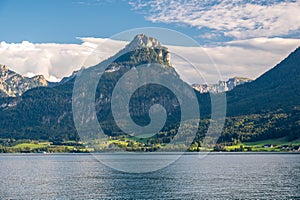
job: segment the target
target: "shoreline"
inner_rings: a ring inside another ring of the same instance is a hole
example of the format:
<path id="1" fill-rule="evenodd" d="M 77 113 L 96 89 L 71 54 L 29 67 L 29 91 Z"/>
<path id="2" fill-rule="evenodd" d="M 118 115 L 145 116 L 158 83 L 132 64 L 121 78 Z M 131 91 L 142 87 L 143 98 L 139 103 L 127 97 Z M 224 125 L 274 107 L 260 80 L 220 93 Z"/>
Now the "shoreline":
<path id="1" fill-rule="evenodd" d="M 290 154 L 295 155 L 299 154 L 300 156 L 300 152 L 183 152 L 185 153 L 179 152 L 128 152 L 127 153 L 123 152 L 114 152 L 116 153 L 110 152 L 102 152 L 92 153 L 88 152 L 76 153 L 61 153 L 57 152 L 59 153 L 0 153 L 0 156 L 6 156 L 4 155 L 10 156 L 8 155 L 15 156 L 31 156 L 29 155 L 36 156 L 40 156 L 61 155 L 83 155 L 81 156 L 90 155 L 181 155 L 185 156 L 194 155 L 206 156 L 213 155 L 266 155 L 279 154 L 286 155 Z"/>

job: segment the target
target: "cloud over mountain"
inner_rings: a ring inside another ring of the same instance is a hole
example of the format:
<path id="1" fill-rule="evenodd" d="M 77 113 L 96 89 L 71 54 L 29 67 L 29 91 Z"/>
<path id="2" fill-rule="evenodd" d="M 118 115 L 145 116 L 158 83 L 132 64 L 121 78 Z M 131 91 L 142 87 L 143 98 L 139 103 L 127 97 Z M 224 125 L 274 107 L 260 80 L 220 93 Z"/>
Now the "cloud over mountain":
<path id="1" fill-rule="evenodd" d="M 28 74 L 42 74 L 49 80 L 54 81 L 58 78 L 68 75 L 75 69 L 79 67 L 83 62 L 86 56 L 92 51 L 91 47 L 84 44 L 79 45 L 75 44 L 66 44 L 44 43 L 33 43 L 26 41 L 21 42 L 23 43 L 7 43 L 3 41 L 0 44 L 0 63 L 5 64 L 18 73 L 23 75 Z"/>
<path id="2" fill-rule="evenodd" d="M 172 55 L 171 61 L 176 69 L 183 79 L 191 83 L 198 83 L 202 82 L 215 83 L 222 78 L 224 81 L 231 77 L 238 76 L 245 76 L 253 79 L 257 77 L 284 58 L 293 50 L 300 45 L 300 39 L 272 38 L 252 38 L 254 39 L 240 40 L 222 43 L 217 46 L 195 47 L 173 46 L 167 46 L 171 52 L 179 56 Z M 8 66 L 13 70 L 20 74 L 33 76 L 35 74 L 43 74 L 49 81 L 54 81 L 65 76 L 69 76 L 74 70 L 78 70 L 83 66 L 88 67 L 96 64 L 114 54 L 126 45 L 127 41 L 119 41 L 110 39 L 96 38 L 79 38 L 83 42 L 79 44 L 32 43 L 25 41 L 21 43 L 7 43 L 3 41 L 0 44 L 0 63 Z M 183 62 L 182 58 L 186 59 L 196 67 L 197 71 L 201 72 L 203 79 L 199 79 L 199 75 L 195 74 L 195 70 L 191 69 L 187 62 Z M 216 74 L 215 65 L 216 65 L 221 76 Z M 96 52 L 92 53 L 99 44 Z M 202 52 L 200 57 L 199 52 Z M 212 62 L 209 57 L 214 61 Z"/>

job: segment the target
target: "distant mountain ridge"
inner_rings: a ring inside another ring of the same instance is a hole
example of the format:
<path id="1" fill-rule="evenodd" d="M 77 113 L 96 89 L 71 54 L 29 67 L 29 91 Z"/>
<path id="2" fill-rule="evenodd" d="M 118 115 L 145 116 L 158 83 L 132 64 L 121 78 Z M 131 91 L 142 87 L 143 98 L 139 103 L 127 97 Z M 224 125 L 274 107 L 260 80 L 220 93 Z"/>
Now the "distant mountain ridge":
<path id="1" fill-rule="evenodd" d="M 6 138 L 12 136 L 15 138 L 37 138 L 50 140 L 63 139 L 74 139 L 78 140 L 78 136 L 74 124 L 72 112 L 72 95 L 74 82 L 78 72 L 75 71 L 70 77 L 66 77 L 54 87 L 38 87 L 27 91 L 21 96 L 14 98 L 0 98 L 0 117 L 4 119 L 0 125 L 3 130 L 0 136 Z M 139 34 L 123 49 L 110 58 L 94 66 L 81 70 L 88 72 L 98 68 L 102 63 L 111 62 L 107 67 L 99 82 L 96 93 L 95 100 L 98 120 L 105 131 L 112 135 L 120 133 L 113 121 L 111 111 L 110 102 L 113 89 L 119 78 L 133 67 L 147 67 L 149 63 L 161 64 L 160 67 L 168 74 L 180 80 L 179 76 L 170 63 L 170 54 L 167 48 L 162 46 L 156 39 L 147 36 L 143 34 Z M 179 109 L 178 104 L 178 100 L 169 92 L 156 85 L 152 85 L 149 89 L 143 88 L 133 96 L 131 113 L 134 119 L 145 125 L 150 119 L 148 113 L 149 108 L 156 103 L 162 104 L 168 112 L 175 112 Z M 90 79 L 97 77 L 98 73 L 91 73 Z M 143 103 L 145 108 L 138 109 L 139 103 Z M 148 96 L 151 90 L 156 96 Z M 190 87 L 187 83 L 185 87 Z M 7 120 L 9 119 L 17 119 L 15 120 Z M 146 101 L 144 104 L 142 100 Z"/>
<path id="2" fill-rule="evenodd" d="M 226 92 L 227 102 L 227 118 L 220 141 L 230 142 L 234 140 L 246 141 L 273 138 L 287 136 L 294 138 L 300 138 L 300 90 L 299 86 L 300 72 L 300 48 L 298 48 L 285 59 L 273 68 L 255 80 L 240 85 L 246 79 L 231 79 L 227 84 L 228 89 L 237 86 L 231 90 Z M 0 116 L 2 120 L 0 124 L 0 138 L 17 138 L 55 140 L 79 140 L 72 114 L 72 94 L 76 73 L 72 76 L 66 78 L 64 82 L 53 87 L 38 87 L 27 91 L 21 96 L 13 98 L 0 98 Z M 126 47 L 108 60 L 112 61 L 98 83 L 95 99 L 97 116 L 102 128 L 112 136 L 120 134 L 114 129 L 115 125 L 110 110 L 111 92 L 119 78 L 130 69 L 148 63 L 156 63 L 161 64 L 172 74 L 179 77 L 171 64 L 169 51 L 155 39 L 141 34 L 136 36 Z M 178 103 L 172 94 L 166 92 L 156 85 L 148 90 L 143 88 L 133 95 L 131 101 L 133 108 L 130 113 L 133 120 L 141 125 L 146 125 L 149 120 L 148 111 L 150 106 L 156 103 L 163 105 L 167 111 L 174 112 L 180 116 Z M 199 101 L 201 117 L 204 121 L 199 129 L 205 130 L 209 124 L 209 118 L 211 113 L 210 94 L 195 91 Z M 168 137 L 172 136 L 169 130 L 175 128 L 176 124 L 168 127 L 164 134 Z M 97 65 L 82 70 L 90 70 L 98 67 L 101 63 Z M 141 103 L 144 109 L 137 109 Z M 164 95 L 163 99 L 156 98 Z M 157 96 L 150 96 L 153 92 Z M 98 76 L 94 72 L 92 76 Z"/>
<path id="3" fill-rule="evenodd" d="M 43 75 L 37 75 L 31 78 L 23 76 L 11 70 L 5 65 L 0 65 L 0 97 L 12 97 L 21 96 L 25 92 L 33 88 L 42 86 L 45 87 L 51 87 L 62 84 L 71 80 L 75 78 L 77 73 L 85 69 L 83 68 L 73 72 L 71 76 L 65 77 L 59 82 L 48 82 Z M 236 86 L 251 82 L 253 80 L 248 78 L 242 77 L 233 77 L 226 81 L 220 81 L 215 84 L 192 84 L 193 88 L 201 93 L 206 93 L 208 92 L 217 93 L 229 91 L 236 87 Z M 136 39 L 136 41 L 131 42 L 128 46 L 129 50 L 130 49 L 138 48 L 138 44 L 141 47 L 152 47 L 164 49 L 158 41 L 151 38 L 145 41 Z M 170 59 L 170 55 L 168 54 L 164 56 L 165 58 L 165 62 L 169 65 L 171 65 Z M 118 68 L 112 68 L 107 70 L 107 72 L 112 72 L 118 70 Z M 161 57 L 163 57 L 162 50 L 157 54 Z"/>
<path id="4" fill-rule="evenodd" d="M 287 111 L 293 110 L 296 107 L 300 107 L 300 47 L 299 47 L 289 55 L 283 60 L 274 67 L 259 77 L 254 81 L 240 86 L 227 93 L 228 109 L 228 113 L 231 115 L 241 114 L 258 113 L 262 111 L 274 111 L 280 109 Z M 235 108 L 241 108 L 238 110 Z"/>
<path id="5" fill-rule="evenodd" d="M 219 81 L 218 83 L 214 84 L 192 84 L 192 86 L 193 88 L 201 93 L 205 93 L 209 92 L 214 93 L 226 92 L 231 90 L 235 88 L 236 86 L 251 82 L 253 80 L 248 78 L 242 77 L 234 77 L 232 78 L 231 78 L 226 81 Z"/>
<path id="6" fill-rule="evenodd" d="M 300 137 L 300 68 L 300 46 L 296 50 L 291 53 L 283 60 L 274 67 L 250 83 L 241 85 L 226 93 L 227 99 L 227 120 L 221 140 L 227 141 L 231 138 L 235 138 L 239 137 L 240 140 L 253 141 L 272 138 L 287 137 L 292 140 Z"/>
<path id="7" fill-rule="evenodd" d="M 13 97 L 20 96 L 26 91 L 33 88 L 41 86 L 48 86 L 49 82 L 47 81 L 43 75 L 37 75 L 31 78 L 26 77 L 19 74 L 9 69 L 6 65 L 1 65 L 0 63 L 0 97 Z"/>

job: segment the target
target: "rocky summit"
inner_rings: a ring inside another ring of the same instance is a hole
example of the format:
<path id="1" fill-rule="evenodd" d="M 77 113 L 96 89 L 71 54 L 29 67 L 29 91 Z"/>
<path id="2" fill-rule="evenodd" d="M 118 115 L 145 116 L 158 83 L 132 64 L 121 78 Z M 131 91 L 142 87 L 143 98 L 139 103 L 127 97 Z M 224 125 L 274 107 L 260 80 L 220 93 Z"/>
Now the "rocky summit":
<path id="1" fill-rule="evenodd" d="M 37 75 L 31 78 L 26 77 L 19 74 L 9 69 L 6 65 L 1 65 L 0 63 L 0 97 L 13 97 L 20 96 L 26 91 L 32 88 L 33 88 L 41 86 L 48 86 L 48 82 L 47 81 L 43 75 Z"/>
<path id="2" fill-rule="evenodd" d="M 134 38 L 127 46 L 118 53 L 117 52 L 116 56 L 120 56 L 121 54 L 125 54 L 129 52 L 136 53 L 134 54 L 135 60 L 137 60 L 142 59 L 136 54 L 141 54 L 137 52 L 142 52 L 147 54 L 148 55 L 147 59 L 151 61 L 153 57 L 160 63 L 162 63 L 166 65 L 171 66 L 171 58 L 170 53 L 166 47 L 162 46 L 160 42 L 156 39 L 152 37 L 150 37 L 144 34 L 139 34 L 134 37 Z"/>
<path id="3" fill-rule="evenodd" d="M 242 77 L 234 77 L 232 78 L 231 78 L 226 81 L 220 81 L 216 84 L 193 84 L 192 86 L 193 88 L 201 93 L 205 93 L 209 92 L 214 93 L 218 93 L 223 92 L 230 91 L 236 87 L 236 86 L 251 82 L 253 80 L 248 78 Z"/>
<path id="4" fill-rule="evenodd" d="M 161 44 L 157 39 L 150 37 L 149 37 L 144 34 L 139 34 L 134 37 L 134 39 L 125 47 L 128 49 L 133 50 L 139 48 L 162 48 Z"/>
<path id="5" fill-rule="evenodd" d="M 31 139 L 57 141 L 80 140 L 74 124 L 72 105 L 72 99 L 74 80 L 80 74 L 86 73 L 90 74 L 89 79 L 99 78 L 96 72 L 99 67 L 107 66 L 98 83 L 94 100 L 96 104 L 87 108 L 96 110 L 96 117 L 104 133 L 112 137 L 124 137 L 123 133 L 114 121 L 111 109 L 112 92 L 121 77 L 132 69 L 151 66 L 146 64 L 153 63 L 160 64 L 162 71 L 170 78 L 181 79 L 171 64 L 168 49 L 162 46 L 156 39 L 140 34 L 135 37 L 125 48 L 109 59 L 92 67 L 82 69 L 80 73 L 73 75 L 54 87 L 39 87 L 29 90 L 21 96 L 14 98 L 0 98 L 0 116 L 1 120 L 0 127 L 1 131 L 0 138 Z M 299 84 L 300 48 L 298 48 L 285 59 L 273 68 L 255 80 L 251 80 L 237 77 L 218 84 L 231 91 L 226 92 L 227 104 L 227 114 L 222 134 L 218 142 L 251 141 L 285 137 L 291 140 L 300 138 L 300 128 L 299 119 L 300 115 Z M 151 146 L 160 141 L 169 142 L 176 133 L 181 114 L 180 102 L 173 93 L 165 88 L 155 84 L 148 84 L 135 91 L 130 100 L 129 111 L 131 117 L 135 123 L 143 127 L 150 123 L 149 110 L 152 105 L 159 104 L 165 108 L 167 119 L 164 127 L 159 133 L 145 142 Z M 9 88 L 1 89 L 0 94 L 8 96 L 19 95 L 30 86 L 45 85 L 42 81 L 43 77 L 27 78 L 10 71 L 7 67 L 2 65 L 0 73 L 0 82 L 2 87 L 10 84 Z M 199 102 L 201 119 L 195 140 L 199 143 L 205 134 L 210 123 L 211 109 L 211 95 L 221 95 L 217 94 L 200 93 L 195 90 Z M 183 88 L 178 88 L 181 92 L 190 85 L 181 84 Z M 134 80 L 127 83 L 129 87 Z M 82 120 L 83 124 L 89 120 Z M 146 75 L 153 77 L 150 73 Z M 128 88 L 126 84 L 123 88 Z"/>

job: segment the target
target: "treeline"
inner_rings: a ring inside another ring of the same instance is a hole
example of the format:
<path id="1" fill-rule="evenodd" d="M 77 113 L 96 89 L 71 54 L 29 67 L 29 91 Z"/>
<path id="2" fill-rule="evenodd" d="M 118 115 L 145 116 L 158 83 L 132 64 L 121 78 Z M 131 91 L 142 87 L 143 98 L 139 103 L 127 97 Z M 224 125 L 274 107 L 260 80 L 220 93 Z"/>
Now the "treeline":
<path id="1" fill-rule="evenodd" d="M 13 139 L 6 139 L 0 138 L 0 153 L 45 153 L 43 152 L 52 153 L 76 153 L 87 152 L 88 150 L 82 143 L 74 141 L 68 141 L 55 143 L 47 141 L 42 141 L 23 139 L 19 140 Z"/>
<path id="2" fill-rule="evenodd" d="M 234 144 L 241 142 L 253 142 L 268 139 L 278 138 L 283 137 L 287 137 L 291 141 L 300 138 L 300 124 L 298 120 L 300 116 L 300 111 L 296 108 L 290 113 L 285 113 L 280 111 L 280 110 L 274 113 L 264 113 L 233 117 L 227 117 L 222 134 L 217 143 L 227 142 L 231 142 Z"/>

